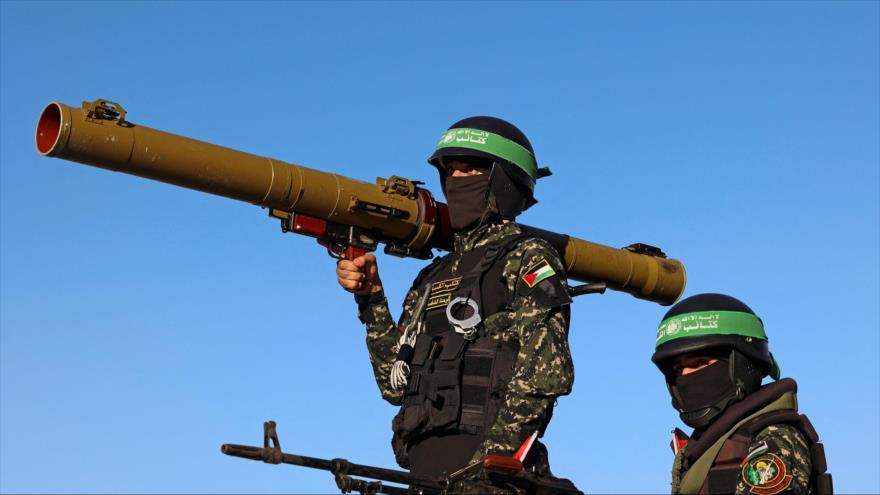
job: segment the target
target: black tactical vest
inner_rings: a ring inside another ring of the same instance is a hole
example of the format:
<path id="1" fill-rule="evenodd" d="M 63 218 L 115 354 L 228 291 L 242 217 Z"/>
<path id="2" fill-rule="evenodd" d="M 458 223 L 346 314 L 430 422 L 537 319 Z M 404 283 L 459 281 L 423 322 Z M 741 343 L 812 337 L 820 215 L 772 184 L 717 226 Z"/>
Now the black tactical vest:
<path id="1" fill-rule="evenodd" d="M 833 491 L 831 474 L 826 472 L 827 466 L 823 444 L 819 442 L 819 436 L 806 415 L 799 414 L 796 409 L 787 408 L 770 410 L 748 420 L 731 431 L 740 420 L 748 417 L 748 411 L 756 411 L 786 393 L 795 393 L 797 384 L 791 379 L 783 379 L 768 385 L 734 405 L 714 422 L 699 439 L 689 441 L 683 453 L 681 478 L 705 454 L 709 447 L 727 435 L 715 457 L 699 489 L 699 494 L 726 494 L 735 492 L 738 478 L 743 470 L 742 462 L 748 455 L 750 446 L 759 433 L 768 426 L 785 424 L 792 426 L 802 433 L 807 441 L 810 451 L 812 468 L 810 476 L 811 493 L 819 495 L 831 495 Z"/>
<path id="2" fill-rule="evenodd" d="M 425 330 L 416 340 L 410 366 L 411 371 L 401 408 L 391 424 L 395 435 L 392 442 L 398 463 L 417 474 L 432 476 L 451 473 L 467 465 L 472 455 L 479 447 L 494 421 L 512 376 L 519 347 L 516 343 L 499 341 L 486 336 L 481 323 L 473 336 L 456 333 L 447 316 L 447 306 L 458 297 L 475 301 L 482 319 L 504 310 L 513 298 L 503 277 L 503 263 L 498 261 L 529 236 L 517 235 L 464 252 L 444 257 L 424 271 L 413 286 L 420 292 L 430 290 L 424 314 Z M 452 315 L 460 320 L 470 316 L 473 311 L 465 305 L 457 305 L 464 310 Z M 461 260 L 453 270 L 456 258 Z"/>

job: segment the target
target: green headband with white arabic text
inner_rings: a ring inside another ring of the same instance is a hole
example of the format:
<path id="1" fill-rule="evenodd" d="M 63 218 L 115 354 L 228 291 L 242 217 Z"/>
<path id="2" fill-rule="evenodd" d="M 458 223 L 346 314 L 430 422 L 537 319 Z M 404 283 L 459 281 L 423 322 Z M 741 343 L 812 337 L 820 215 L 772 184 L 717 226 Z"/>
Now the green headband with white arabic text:
<path id="1" fill-rule="evenodd" d="M 533 180 L 550 175 L 550 170 L 545 167 L 538 167 L 534 155 L 527 149 L 521 145 L 500 135 L 491 132 L 469 128 L 455 128 L 445 131 L 434 150 L 453 147 L 477 150 L 498 157 L 515 165 L 527 173 Z"/>
<path id="2" fill-rule="evenodd" d="M 763 324 L 759 318 L 753 314 L 736 311 L 704 311 L 700 312 L 692 312 L 670 317 L 662 321 L 658 329 L 655 348 L 659 348 L 663 344 L 680 338 L 711 335 L 735 335 L 768 341 Z M 770 376 L 775 380 L 780 378 L 780 367 L 771 352 L 770 357 L 771 363 Z"/>
<path id="3" fill-rule="evenodd" d="M 671 317 L 662 321 L 658 329 L 655 347 L 679 338 L 709 335 L 738 335 L 768 341 L 767 337 L 761 320 L 756 315 L 737 311 L 703 311 L 687 313 Z"/>

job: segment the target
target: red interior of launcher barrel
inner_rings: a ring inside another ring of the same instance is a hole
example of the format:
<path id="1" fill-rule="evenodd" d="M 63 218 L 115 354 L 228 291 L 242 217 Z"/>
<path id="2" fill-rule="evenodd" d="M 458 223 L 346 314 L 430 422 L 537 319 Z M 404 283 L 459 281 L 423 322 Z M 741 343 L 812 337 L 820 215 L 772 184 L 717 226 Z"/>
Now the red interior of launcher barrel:
<path id="1" fill-rule="evenodd" d="M 53 149 L 58 139 L 61 125 L 61 112 L 59 106 L 54 103 L 50 103 L 43 111 L 38 122 L 36 133 L 36 145 L 39 153 L 46 155 Z"/>

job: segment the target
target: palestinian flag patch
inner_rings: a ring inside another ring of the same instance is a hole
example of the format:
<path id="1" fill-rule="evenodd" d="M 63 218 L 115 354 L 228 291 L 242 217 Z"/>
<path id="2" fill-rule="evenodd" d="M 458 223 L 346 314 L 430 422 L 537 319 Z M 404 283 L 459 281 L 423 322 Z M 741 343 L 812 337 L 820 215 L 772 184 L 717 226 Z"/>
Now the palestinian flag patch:
<path id="1" fill-rule="evenodd" d="M 541 281 L 556 275 L 556 273 L 545 259 L 541 259 L 540 261 L 529 268 L 526 274 L 522 276 L 522 280 L 531 288 Z"/>

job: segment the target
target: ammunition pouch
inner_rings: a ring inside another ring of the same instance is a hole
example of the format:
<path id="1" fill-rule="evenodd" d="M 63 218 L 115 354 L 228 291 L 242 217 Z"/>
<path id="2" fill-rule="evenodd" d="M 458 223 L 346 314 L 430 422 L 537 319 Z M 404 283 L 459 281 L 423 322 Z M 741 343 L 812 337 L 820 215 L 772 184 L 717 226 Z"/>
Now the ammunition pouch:
<path id="1" fill-rule="evenodd" d="M 398 431 L 414 434 L 420 431 L 428 431 L 441 430 L 454 424 L 460 411 L 461 393 L 460 379 L 463 362 L 461 354 L 465 346 L 465 340 L 461 335 L 447 335 L 442 338 L 429 338 L 425 335 L 417 340 L 411 365 L 413 370 L 409 378 L 401 411 L 402 417 Z M 436 357 L 429 359 L 429 353 L 435 353 L 437 349 L 441 349 Z"/>
<path id="2" fill-rule="evenodd" d="M 474 437 L 474 449 L 480 442 L 482 436 L 492 424 L 504 399 L 504 393 L 512 377 L 519 345 L 481 337 L 469 345 L 462 335 L 446 333 L 442 338 L 431 338 L 427 335 L 420 336 L 416 343 L 410 376 L 401 408 L 392 423 L 393 436 L 392 443 L 398 461 L 406 463 L 401 465 L 408 466 L 407 453 L 410 444 L 415 443 L 422 437 L 464 434 Z M 432 348 L 437 355 L 430 359 Z"/>

